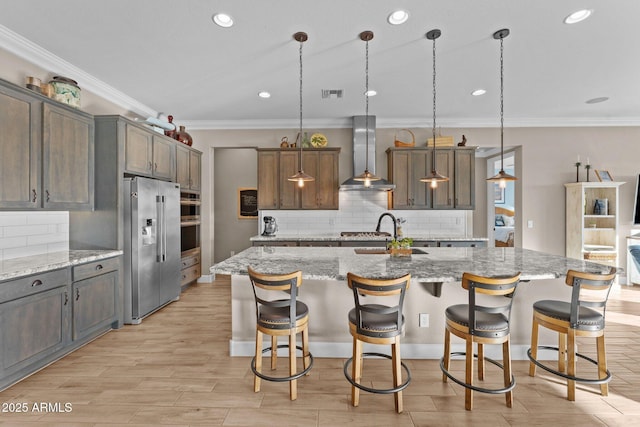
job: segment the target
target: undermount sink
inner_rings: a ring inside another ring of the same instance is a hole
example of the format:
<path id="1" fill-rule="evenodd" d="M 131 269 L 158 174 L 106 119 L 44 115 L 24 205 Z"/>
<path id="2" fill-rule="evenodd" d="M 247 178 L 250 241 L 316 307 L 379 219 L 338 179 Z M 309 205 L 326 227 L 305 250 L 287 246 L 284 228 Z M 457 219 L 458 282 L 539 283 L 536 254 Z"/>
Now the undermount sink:
<path id="1" fill-rule="evenodd" d="M 340 233 L 341 237 L 391 237 L 391 234 L 387 232 L 367 231 L 344 231 Z"/>
<path id="2" fill-rule="evenodd" d="M 389 254 L 389 251 L 383 248 L 356 248 L 354 250 L 356 254 Z M 412 254 L 428 254 L 428 252 L 418 248 L 411 248 Z"/>

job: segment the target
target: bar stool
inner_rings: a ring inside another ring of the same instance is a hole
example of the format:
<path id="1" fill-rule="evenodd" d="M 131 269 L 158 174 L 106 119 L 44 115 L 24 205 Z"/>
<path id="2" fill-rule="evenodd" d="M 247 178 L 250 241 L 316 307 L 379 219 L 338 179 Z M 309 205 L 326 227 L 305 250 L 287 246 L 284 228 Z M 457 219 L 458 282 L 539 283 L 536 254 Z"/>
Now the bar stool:
<path id="1" fill-rule="evenodd" d="M 361 277 L 349 272 L 347 276 L 349 288 L 353 291 L 355 307 L 348 314 L 350 332 L 353 337 L 353 355 L 344 363 L 344 374 L 346 378 L 352 385 L 351 401 L 354 407 L 359 405 L 359 391 L 363 390 L 368 392 L 382 394 L 394 394 L 395 408 L 398 413 L 403 412 L 402 391 L 410 384 L 411 376 L 408 367 L 401 361 L 400 350 L 400 337 L 404 331 L 404 318 L 402 311 L 405 294 L 410 284 L 410 274 L 398 278 L 388 279 L 373 279 Z M 392 360 L 393 388 L 385 389 L 377 389 L 361 385 L 364 357 L 380 357 Z M 363 353 L 362 342 L 384 345 L 391 345 L 391 356 L 380 353 Z M 393 298 L 395 305 L 384 305 L 376 303 L 363 304 L 360 298 L 365 296 L 385 297 L 385 301 Z M 403 383 L 402 376 L 402 370 L 406 372 L 407 378 Z M 349 365 L 353 366 L 349 374 Z"/>
<path id="2" fill-rule="evenodd" d="M 302 282 L 302 275 L 301 271 L 278 275 L 270 274 L 261 274 L 248 267 L 248 271 L 254 293 L 256 308 L 256 338 L 255 355 L 251 362 L 251 368 L 254 374 L 254 392 L 260 391 L 260 379 L 264 380 L 290 383 L 290 400 L 297 400 L 297 379 L 307 374 L 313 365 L 313 357 L 309 351 L 308 334 L 308 306 L 297 299 L 299 288 Z M 271 355 L 271 369 L 276 370 L 278 348 L 289 348 L 289 376 L 285 377 L 270 376 L 262 373 L 262 355 L 269 351 Z M 296 349 L 302 351 L 304 370 L 297 372 Z M 267 299 L 267 293 L 270 297 L 274 291 L 280 291 L 288 294 L 286 299 Z M 285 345 L 277 345 L 277 336 L 289 336 L 289 342 Z M 271 336 L 271 346 L 263 349 L 263 334 Z M 302 346 L 296 346 L 296 336 L 300 332 L 302 339 Z"/>
<path id="3" fill-rule="evenodd" d="M 494 394 L 500 394 L 505 393 L 507 407 L 512 407 L 513 397 L 512 391 L 516 384 L 515 379 L 511 372 L 510 343 L 510 318 L 513 299 L 520 276 L 520 272 L 512 276 L 484 277 L 464 272 L 462 279 L 462 287 L 468 290 L 468 304 L 462 304 L 450 306 L 445 311 L 446 318 L 444 352 L 440 365 L 443 375 L 443 382 L 447 382 L 447 377 L 465 388 L 465 410 L 473 410 L 473 391 Z M 473 366 L 474 358 L 478 358 L 478 380 L 484 380 L 484 360 L 488 361 L 503 370 L 504 387 L 497 389 L 484 388 L 473 385 Z M 465 355 L 465 381 L 455 378 L 449 371 L 451 355 Z M 484 356 L 484 344 L 502 344 L 503 364 Z M 450 352 L 450 346 L 451 333 L 466 341 L 466 352 Z M 475 299 L 482 297 L 476 294 L 484 294 L 483 303 L 492 305 L 479 305 Z M 477 356 L 473 352 L 473 343 L 477 343 Z"/>
<path id="4" fill-rule="evenodd" d="M 548 300 L 536 301 L 533 306 L 533 318 L 531 340 L 531 346 L 527 352 L 530 361 L 529 376 L 535 376 L 536 366 L 561 377 L 567 379 L 567 399 L 575 402 L 575 383 L 580 382 L 600 385 L 601 395 L 608 396 L 608 383 L 611 379 L 611 374 L 607 368 L 604 334 L 606 305 L 609 293 L 616 274 L 616 268 L 611 268 L 608 274 L 595 274 L 568 270 L 565 283 L 572 287 L 571 302 Z M 597 361 L 576 352 L 576 337 L 596 337 Z M 576 356 L 598 366 L 598 378 L 581 378 L 576 376 Z M 559 333 L 558 347 L 538 346 L 538 335 L 539 325 Z M 558 370 L 553 369 L 538 361 L 538 349 L 553 350 L 558 352 Z"/>

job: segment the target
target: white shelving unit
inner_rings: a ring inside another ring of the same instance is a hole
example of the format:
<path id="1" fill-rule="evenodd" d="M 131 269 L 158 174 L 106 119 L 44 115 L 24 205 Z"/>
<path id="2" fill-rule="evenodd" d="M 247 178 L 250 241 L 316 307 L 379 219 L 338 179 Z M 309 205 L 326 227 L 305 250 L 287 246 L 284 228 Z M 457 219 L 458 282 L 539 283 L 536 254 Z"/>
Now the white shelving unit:
<path id="1" fill-rule="evenodd" d="M 625 182 L 579 182 L 565 184 L 566 190 L 566 256 L 571 258 L 582 259 L 614 266 L 618 266 L 619 246 L 619 222 L 618 215 L 619 187 Z M 607 210 L 599 213 L 595 210 L 596 200 L 607 200 Z"/>

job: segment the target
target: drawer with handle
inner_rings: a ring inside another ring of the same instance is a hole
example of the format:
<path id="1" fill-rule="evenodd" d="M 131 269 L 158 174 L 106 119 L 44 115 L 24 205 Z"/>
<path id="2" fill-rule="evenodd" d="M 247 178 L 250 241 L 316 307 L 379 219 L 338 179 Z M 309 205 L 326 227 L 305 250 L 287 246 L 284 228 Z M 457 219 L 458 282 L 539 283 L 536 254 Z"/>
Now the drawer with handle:
<path id="1" fill-rule="evenodd" d="M 29 295 L 68 285 L 71 281 L 68 267 L 63 269 L 55 270 L 23 277 L 18 279 L 11 280 L 0 283 L 0 302 L 6 302 Z"/>
<path id="2" fill-rule="evenodd" d="M 200 263 L 200 256 L 199 254 L 195 254 L 187 257 L 183 257 L 181 260 L 181 269 L 184 269 Z"/>
<path id="3" fill-rule="evenodd" d="M 74 282 L 99 275 L 119 269 L 119 257 L 113 257 L 99 260 L 83 264 L 73 266 L 73 280 Z"/>
<path id="4" fill-rule="evenodd" d="M 200 266 L 201 265 L 197 264 L 192 266 L 181 271 L 181 287 L 196 280 L 200 277 Z"/>

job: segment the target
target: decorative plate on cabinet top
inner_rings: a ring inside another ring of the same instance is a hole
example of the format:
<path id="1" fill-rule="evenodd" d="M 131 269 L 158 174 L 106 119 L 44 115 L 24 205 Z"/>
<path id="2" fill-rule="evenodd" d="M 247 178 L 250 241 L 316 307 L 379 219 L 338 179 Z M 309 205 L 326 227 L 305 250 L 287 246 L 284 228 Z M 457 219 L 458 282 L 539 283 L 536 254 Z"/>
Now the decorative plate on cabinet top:
<path id="1" fill-rule="evenodd" d="M 326 136 L 321 133 L 316 133 L 311 136 L 311 137 L 310 141 L 312 146 L 316 148 L 326 147 L 328 143 Z"/>

